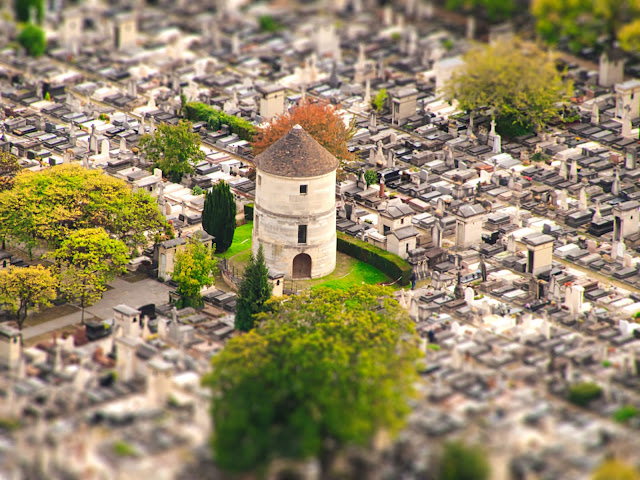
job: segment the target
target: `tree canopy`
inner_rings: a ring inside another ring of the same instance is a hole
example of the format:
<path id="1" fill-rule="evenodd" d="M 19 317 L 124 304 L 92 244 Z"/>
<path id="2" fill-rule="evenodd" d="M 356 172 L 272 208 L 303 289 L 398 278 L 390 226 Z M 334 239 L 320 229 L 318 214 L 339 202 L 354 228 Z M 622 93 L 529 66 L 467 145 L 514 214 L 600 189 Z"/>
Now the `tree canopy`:
<path id="1" fill-rule="evenodd" d="M 241 331 L 250 331 L 254 326 L 255 320 L 253 316 L 263 311 L 265 303 L 271 298 L 272 288 L 268 280 L 268 269 L 265 262 L 262 245 L 260 245 L 257 255 L 251 254 L 249 263 L 245 269 L 239 291 L 236 308 L 235 328 Z"/>
<path id="2" fill-rule="evenodd" d="M 446 0 L 445 6 L 448 10 L 457 11 L 461 10 L 471 14 L 485 16 L 491 23 L 507 20 L 516 10 L 516 4 L 514 0 Z"/>
<path id="3" fill-rule="evenodd" d="M 184 174 L 193 173 L 195 165 L 205 159 L 205 154 L 200 149 L 200 138 L 198 134 L 192 131 L 192 124 L 188 121 L 181 121 L 176 125 L 160 124 L 153 135 L 144 135 L 140 140 L 140 148 L 153 163 L 154 167 L 162 170 L 164 176 L 176 183 L 180 182 Z"/>
<path id="4" fill-rule="evenodd" d="M 493 108 L 497 119 L 526 127 L 541 128 L 547 122 L 558 115 L 558 104 L 564 101 L 570 94 L 572 87 L 570 82 L 564 82 L 556 69 L 552 56 L 535 45 L 522 43 L 516 39 L 515 41 L 480 47 L 476 47 L 465 55 L 465 65 L 454 73 L 445 87 L 445 95 L 449 101 L 457 100 L 461 108 L 472 112 L 484 106 Z"/>
<path id="5" fill-rule="evenodd" d="M 0 151 L 0 191 L 6 190 L 12 188 L 13 184 L 13 178 L 20 169 L 21 168 L 17 157 L 9 152 Z"/>
<path id="6" fill-rule="evenodd" d="M 215 237 L 216 245 L 216 252 L 221 253 L 227 251 L 232 244 L 236 225 L 236 205 L 234 196 L 226 182 L 220 181 L 212 187 L 210 191 L 206 193 L 202 216 L 202 221 L 203 229 L 209 234 Z"/>
<path id="7" fill-rule="evenodd" d="M 51 300 L 56 299 L 56 279 L 50 270 L 40 265 L 28 267 L 13 267 L 7 270 L 0 271 L 0 303 L 13 314 L 19 329 L 21 330 L 30 310 L 51 305 Z"/>
<path id="8" fill-rule="evenodd" d="M 120 239 L 129 247 L 133 248 L 145 245 L 148 241 L 148 236 L 172 235 L 171 228 L 159 211 L 156 201 L 144 192 L 133 192 L 124 181 L 105 175 L 100 171 L 86 169 L 76 165 L 61 165 L 37 172 L 23 171 L 15 176 L 13 189 L 0 192 L 0 236 L 9 236 L 33 249 L 38 240 L 46 241 L 50 247 L 57 248 L 70 233 L 81 228 L 101 228 Z"/>
<path id="9" fill-rule="evenodd" d="M 617 459 L 608 459 L 601 464 L 594 472 L 592 480 L 636 480 L 640 479 L 640 472 L 635 468 Z"/>
<path id="10" fill-rule="evenodd" d="M 322 146 L 341 161 L 349 161 L 354 159 L 354 154 L 347 149 L 347 142 L 355 132 L 355 123 L 347 127 L 343 120 L 337 112 L 335 107 L 326 102 L 313 103 L 306 101 L 295 106 L 287 112 L 274 118 L 267 126 L 261 128 L 251 144 L 255 155 L 260 154 L 297 124 L 298 124 Z"/>
<path id="11" fill-rule="evenodd" d="M 21 31 L 17 38 L 18 43 L 24 47 L 29 55 L 34 57 L 38 57 L 44 54 L 47 45 L 46 36 L 44 30 L 36 25 L 29 23 Z"/>
<path id="12" fill-rule="evenodd" d="M 102 228 L 86 228 L 72 232 L 51 256 L 57 263 L 56 273 L 59 279 L 61 293 L 71 300 L 79 301 L 82 311 L 82 321 L 84 322 L 85 307 L 91 305 L 101 298 L 102 294 L 106 289 L 106 284 L 117 275 L 126 271 L 125 266 L 128 260 L 127 247 L 120 240 L 111 238 Z"/>
<path id="13" fill-rule="evenodd" d="M 371 286 L 360 286 L 343 291 L 321 288 L 297 296 L 269 300 L 268 312 L 259 314 L 261 320 L 258 327 L 229 341 L 224 350 L 212 359 L 212 372 L 205 377 L 204 384 L 213 389 L 212 411 L 214 430 L 212 445 L 216 461 L 221 468 L 234 471 L 254 471 L 265 467 L 275 458 L 302 459 L 319 455 L 324 472 L 329 471 L 332 457 L 340 449 L 349 445 L 368 445 L 376 434 L 383 431 L 394 434 L 402 427 L 409 409 L 408 401 L 415 393 L 417 345 L 412 322 L 396 301 L 388 297 L 389 290 Z"/>
<path id="14" fill-rule="evenodd" d="M 178 285 L 177 292 L 180 296 L 182 301 L 182 307 L 198 307 L 202 306 L 201 288 L 213 285 L 215 280 L 216 267 L 217 259 L 212 256 L 213 249 L 202 243 L 199 237 L 195 236 L 190 238 L 185 248 L 177 251 L 175 258 L 175 263 L 172 278 Z"/>
<path id="15" fill-rule="evenodd" d="M 585 47 L 597 47 L 600 39 L 604 34 L 605 40 L 604 46 L 612 46 L 616 39 L 620 40 L 621 46 L 626 49 L 633 51 L 640 38 L 636 33 L 640 28 L 640 20 L 636 19 L 640 12 L 640 2 L 636 0 L 532 0 L 531 11 L 536 19 L 536 27 L 541 36 L 548 42 L 555 44 L 566 37 L 570 49 L 576 52 Z"/>
<path id="16" fill-rule="evenodd" d="M 25 23 L 34 20 L 41 24 L 43 19 L 45 10 L 45 0 L 13 0 L 15 17 L 17 21 Z M 32 14 L 35 10 L 35 19 L 32 18 Z"/>
<path id="17" fill-rule="evenodd" d="M 490 470 L 486 455 L 479 447 L 468 446 L 460 442 L 447 442 L 444 446 L 443 452 L 439 464 L 439 474 L 437 478 L 440 480 L 484 480 L 488 479 Z"/>

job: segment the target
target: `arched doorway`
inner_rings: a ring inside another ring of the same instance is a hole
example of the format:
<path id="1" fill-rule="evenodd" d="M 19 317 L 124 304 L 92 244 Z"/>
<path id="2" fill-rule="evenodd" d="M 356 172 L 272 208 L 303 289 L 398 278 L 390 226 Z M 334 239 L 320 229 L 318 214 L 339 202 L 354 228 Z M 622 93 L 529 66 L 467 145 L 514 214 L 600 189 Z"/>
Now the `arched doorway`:
<path id="1" fill-rule="evenodd" d="M 307 278 L 311 277 L 311 258 L 308 254 L 302 253 L 294 257 L 293 261 L 292 278 Z"/>

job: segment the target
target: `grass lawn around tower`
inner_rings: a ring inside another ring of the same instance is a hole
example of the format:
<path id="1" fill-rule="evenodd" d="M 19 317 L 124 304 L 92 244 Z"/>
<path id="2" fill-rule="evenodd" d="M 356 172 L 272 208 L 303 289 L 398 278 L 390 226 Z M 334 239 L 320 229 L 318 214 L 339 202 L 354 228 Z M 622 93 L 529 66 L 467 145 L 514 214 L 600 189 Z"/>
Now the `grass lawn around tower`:
<path id="1" fill-rule="evenodd" d="M 311 288 L 325 287 L 343 289 L 362 284 L 373 285 L 390 282 L 389 277 L 371 265 L 353 258 L 337 251 L 335 270 L 330 274 L 321 278 L 310 280 L 293 280 L 293 289 L 298 290 L 303 290 Z M 236 228 L 232 245 L 227 251 L 215 256 L 228 259 L 230 266 L 234 271 L 236 275 L 241 275 L 248 263 L 250 258 L 252 245 L 252 232 L 253 222 L 249 222 Z M 287 279 L 287 286 L 291 283 Z M 393 288 L 400 288 L 394 284 Z"/>

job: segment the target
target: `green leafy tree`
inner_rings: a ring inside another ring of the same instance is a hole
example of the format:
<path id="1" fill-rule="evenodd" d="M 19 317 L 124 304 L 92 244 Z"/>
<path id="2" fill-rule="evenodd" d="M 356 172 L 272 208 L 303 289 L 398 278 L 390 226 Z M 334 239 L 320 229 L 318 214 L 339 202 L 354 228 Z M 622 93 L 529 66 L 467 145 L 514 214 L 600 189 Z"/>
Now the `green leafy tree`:
<path id="1" fill-rule="evenodd" d="M 370 169 L 365 171 L 364 176 L 365 181 L 368 187 L 373 184 L 377 183 L 378 180 L 376 172 Z"/>
<path id="2" fill-rule="evenodd" d="M 200 292 L 203 287 L 208 287 L 214 284 L 217 267 L 216 268 L 217 259 L 212 256 L 212 250 L 205 244 L 201 242 L 199 237 L 193 236 L 189 241 L 184 249 L 176 252 L 174 269 L 171 274 L 173 279 L 178 285 L 177 292 L 180 296 L 182 301 L 182 307 L 200 307 L 203 303 L 202 297 Z"/>
<path id="3" fill-rule="evenodd" d="M 250 330 L 254 327 L 255 320 L 254 316 L 264 310 L 264 306 L 271 296 L 272 291 L 272 287 L 268 280 L 268 269 L 265 262 L 262 245 L 260 245 L 257 255 L 254 257 L 252 253 L 249 263 L 245 269 L 242 281 L 239 288 L 239 293 L 236 306 L 235 329 L 246 332 Z"/>
<path id="4" fill-rule="evenodd" d="M 195 165 L 205 159 L 205 155 L 200 149 L 200 138 L 198 134 L 192 131 L 192 122 L 182 120 L 177 125 L 163 124 L 159 125 L 154 135 L 144 135 L 140 140 L 140 148 L 153 163 L 155 168 L 161 169 L 164 175 L 179 184 L 184 174 L 193 173 Z"/>
<path id="5" fill-rule="evenodd" d="M 30 310 L 36 310 L 40 307 L 51 306 L 51 300 L 56 299 L 56 279 L 50 270 L 40 265 L 22 268 L 14 267 L 0 272 L 0 301 L 8 311 L 12 312 L 19 329 L 21 330 Z"/>
<path id="6" fill-rule="evenodd" d="M 42 22 L 44 15 L 44 4 L 45 0 L 13 0 L 15 17 L 18 22 L 26 23 L 32 21 L 32 12 L 35 12 L 35 19 L 38 23 Z"/>
<path id="7" fill-rule="evenodd" d="M 618 38 L 620 42 L 620 46 L 626 51 L 635 53 L 640 52 L 640 19 L 637 19 L 621 27 L 618 34 Z"/>
<path id="8" fill-rule="evenodd" d="M 383 88 L 378 91 L 376 95 L 371 102 L 373 107 L 378 113 L 382 111 L 388 98 L 387 90 Z"/>
<path id="9" fill-rule="evenodd" d="M 202 216 L 202 221 L 203 229 L 209 234 L 215 237 L 216 245 L 216 252 L 221 253 L 227 251 L 233 242 L 233 238 L 236 226 L 236 205 L 234 197 L 228 184 L 224 181 L 220 181 L 206 194 L 205 199 Z"/>
<path id="10" fill-rule="evenodd" d="M 82 323 L 84 323 L 85 307 L 89 306 L 99 300 L 106 289 L 106 284 L 117 275 L 126 272 L 125 266 L 128 260 L 127 249 L 126 245 L 120 240 L 111 238 L 103 228 L 88 228 L 77 230 L 71 234 L 51 256 L 56 262 L 61 294 L 73 301 L 78 301 L 82 310 Z"/>
<path id="11" fill-rule="evenodd" d="M 25 48 L 27 52 L 30 56 L 37 57 L 41 56 L 45 52 L 47 44 L 46 37 L 44 30 L 37 26 L 29 23 L 22 30 L 17 39 L 18 43 Z"/>
<path id="12" fill-rule="evenodd" d="M 379 433 L 395 434 L 404 424 L 409 409 L 408 400 L 415 395 L 417 344 L 412 322 L 397 302 L 388 296 L 390 290 L 371 286 L 359 286 L 344 291 L 324 288 L 315 289 L 298 296 L 268 301 L 269 312 L 259 314 L 261 324 L 249 332 L 230 340 L 223 351 L 213 358 L 211 371 L 202 382 L 211 388 L 213 395 L 211 409 L 214 427 L 212 446 L 217 464 L 224 469 L 234 471 L 260 471 L 276 458 L 297 459 L 319 457 L 324 478 L 330 478 L 331 467 L 336 454 L 349 445 L 371 446 L 372 439 Z"/>
<path id="13" fill-rule="evenodd" d="M 442 456 L 439 463 L 439 480 L 488 480 L 490 469 L 485 453 L 480 448 L 476 447 L 468 446 L 460 442 L 449 442 L 445 444 Z"/>
<path id="14" fill-rule="evenodd" d="M 447 9 L 458 12 L 462 11 L 468 14 L 479 15 L 486 18 L 492 23 L 501 22 L 508 19 L 516 11 L 516 5 L 514 0 L 447 0 L 445 4 Z"/>
<path id="15" fill-rule="evenodd" d="M 536 20 L 536 26 L 539 33 L 547 42 L 555 44 L 562 38 L 567 38 L 571 49 L 576 52 L 585 47 L 598 47 L 598 42 L 605 36 L 604 48 L 612 47 L 617 38 L 622 48 L 633 51 L 635 42 L 633 38 L 637 36 L 638 22 L 637 18 L 640 13 L 640 3 L 636 0 L 533 0 L 531 4 L 531 11 Z"/>
<path id="16" fill-rule="evenodd" d="M 158 209 L 156 201 L 144 192 L 133 192 L 124 181 L 108 176 L 97 170 L 89 170 L 77 165 L 67 164 L 36 172 L 22 171 L 15 176 L 12 190 L 0 191 L 0 235 L 22 243 L 30 250 L 42 240 L 55 250 L 75 229 L 101 227 L 108 233 L 114 235 L 131 248 L 146 246 L 152 237 L 164 235 L 171 238 L 173 231 Z"/>
<path id="17" fill-rule="evenodd" d="M 18 158 L 9 152 L 0 151 L 0 191 L 11 189 L 13 185 L 13 178 L 17 172 L 21 169 Z"/>
<path id="18" fill-rule="evenodd" d="M 283 27 L 279 22 L 270 15 L 263 15 L 259 17 L 259 23 L 261 31 L 266 32 L 276 32 L 282 29 Z"/>
<path id="19" fill-rule="evenodd" d="M 552 56 L 532 44 L 524 44 L 516 40 L 511 42 L 499 43 L 474 49 L 465 56 L 465 65 L 453 74 L 445 86 L 444 94 L 449 101 L 456 100 L 461 108 L 473 114 L 480 106 L 492 107 L 499 124 L 517 124 L 527 128 L 541 128 L 550 120 L 558 115 L 558 103 L 566 100 L 572 88 L 571 82 L 564 82 L 556 69 Z"/>
<path id="20" fill-rule="evenodd" d="M 640 472 L 635 468 L 617 459 L 608 459 L 601 464 L 595 471 L 591 480 L 640 480 Z"/>

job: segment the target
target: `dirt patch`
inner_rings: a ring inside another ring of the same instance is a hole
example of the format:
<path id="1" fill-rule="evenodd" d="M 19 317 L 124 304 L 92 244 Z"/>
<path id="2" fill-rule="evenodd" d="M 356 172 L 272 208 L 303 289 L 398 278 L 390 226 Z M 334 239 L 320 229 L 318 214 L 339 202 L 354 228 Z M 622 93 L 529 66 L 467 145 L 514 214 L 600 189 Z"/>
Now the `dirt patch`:
<path id="1" fill-rule="evenodd" d="M 140 272 L 129 272 L 131 273 L 127 273 L 121 277 L 123 280 L 129 283 L 136 283 L 143 280 L 148 279 L 149 277 L 146 273 Z"/>
<path id="2" fill-rule="evenodd" d="M 41 311 L 32 315 L 29 315 L 24 324 L 23 328 L 31 327 L 37 325 L 74 313 L 81 310 L 80 308 L 71 304 L 65 304 L 63 305 L 50 307 L 42 309 Z"/>

